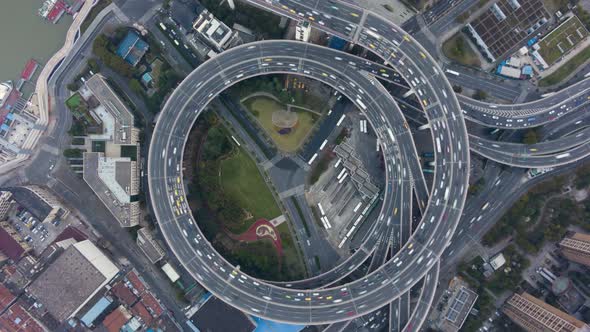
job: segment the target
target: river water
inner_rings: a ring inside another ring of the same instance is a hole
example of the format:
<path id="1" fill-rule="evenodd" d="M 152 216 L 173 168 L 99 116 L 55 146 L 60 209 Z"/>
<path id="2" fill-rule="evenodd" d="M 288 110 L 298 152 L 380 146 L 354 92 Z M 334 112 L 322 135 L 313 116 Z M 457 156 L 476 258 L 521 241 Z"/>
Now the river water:
<path id="1" fill-rule="evenodd" d="M 65 39 L 66 32 L 72 21 L 72 17 L 64 14 L 57 24 L 53 24 L 38 16 L 37 12 L 41 5 L 43 0 L 0 0 L 0 81 L 11 80 L 17 80 L 28 59 L 33 58 L 42 65 L 62 46 Z"/>

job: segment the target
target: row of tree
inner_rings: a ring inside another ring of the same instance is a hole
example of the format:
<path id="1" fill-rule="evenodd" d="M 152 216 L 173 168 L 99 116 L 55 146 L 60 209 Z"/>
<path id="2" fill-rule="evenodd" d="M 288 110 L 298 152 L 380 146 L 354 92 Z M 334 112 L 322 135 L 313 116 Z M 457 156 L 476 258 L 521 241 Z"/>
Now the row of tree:
<path id="1" fill-rule="evenodd" d="M 115 44 L 111 42 L 107 36 L 101 33 L 93 42 L 93 52 L 101 61 L 103 63 L 111 68 L 115 71 L 124 76 L 129 78 L 136 74 L 137 74 L 135 68 L 128 63 L 122 58 L 115 53 Z"/>

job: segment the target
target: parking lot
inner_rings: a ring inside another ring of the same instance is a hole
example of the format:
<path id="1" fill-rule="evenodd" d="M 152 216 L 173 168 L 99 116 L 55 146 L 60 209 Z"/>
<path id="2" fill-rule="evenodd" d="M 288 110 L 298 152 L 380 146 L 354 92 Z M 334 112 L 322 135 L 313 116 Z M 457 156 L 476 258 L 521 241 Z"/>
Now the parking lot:
<path id="1" fill-rule="evenodd" d="M 48 245 L 52 243 L 55 239 L 70 223 L 57 218 L 50 222 L 44 223 L 25 209 L 19 206 L 8 216 L 8 220 L 20 235 L 29 245 L 38 256 Z"/>

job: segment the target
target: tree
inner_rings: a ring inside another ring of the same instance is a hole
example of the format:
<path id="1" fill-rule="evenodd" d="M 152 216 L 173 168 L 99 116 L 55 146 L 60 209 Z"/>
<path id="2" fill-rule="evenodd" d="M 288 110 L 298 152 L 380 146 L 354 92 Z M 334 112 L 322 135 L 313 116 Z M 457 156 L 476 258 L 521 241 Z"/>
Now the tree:
<path id="1" fill-rule="evenodd" d="M 67 89 L 73 92 L 78 90 L 78 85 L 74 82 L 72 82 L 66 85 Z"/>
<path id="2" fill-rule="evenodd" d="M 92 58 L 87 61 L 88 68 L 92 71 L 92 72 L 97 73 L 100 71 L 100 68 L 96 59 Z"/>
<path id="3" fill-rule="evenodd" d="M 136 79 L 134 78 L 129 80 L 129 86 L 131 90 L 137 94 L 141 95 L 143 92 L 144 91 L 142 86 L 140 82 Z"/>
<path id="4" fill-rule="evenodd" d="M 472 96 L 474 99 L 479 100 L 484 100 L 488 97 L 487 92 L 486 92 L 482 90 L 477 90 Z"/>
<path id="5" fill-rule="evenodd" d="M 69 158 L 81 158 L 83 153 L 83 150 L 79 149 L 65 149 L 63 152 L 64 157 Z"/>
<path id="6" fill-rule="evenodd" d="M 453 85 L 453 87 L 452 87 L 454 92 L 459 93 L 461 93 L 463 90 L 461 86 L 457 85 Z"/>
<path id="7" fill-rule="evenodd" d="M 529 145 L 538 143 L 538 138 L 536 130 L 532 129 L 529 129 L 525 134 L 523 138 L 523 143 Z"/>
<path id="8" fill-rule="evenodd" d="M 466 11 L 467 12 L 464 12 L 460 15 L 456 17 L 456 22 L 459 23 L 464 24 L 466 22 L 470 15 L 470 12 Z"/>

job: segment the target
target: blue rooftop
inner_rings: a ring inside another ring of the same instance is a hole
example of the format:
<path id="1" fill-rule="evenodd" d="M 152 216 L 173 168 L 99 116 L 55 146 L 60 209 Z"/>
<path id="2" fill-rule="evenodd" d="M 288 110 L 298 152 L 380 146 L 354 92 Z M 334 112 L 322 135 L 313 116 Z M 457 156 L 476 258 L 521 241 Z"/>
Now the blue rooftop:
<path id="1" fill-rule="evenodd" d="M 269 320 L 265 320 L 261 318 L 251 316 L 255 321 L 257 326 L 254 332 L 298 332 L 304 329 L 305 326 L 280 323 Z"/>
<path id="2" fill-rule="evenodd" d="M 105 297 L 103 297 L 80 319 L 85 326 L 90 327 L 95 319 L 112 303 L 112 301 Z"/>
<path id="3" fill-rule="evenodd" d="M 150 72 L 147 72 L 143 74 L 141 78 L 142 80 L 145 84 L 149 84 L 153 79 Z"/>
<path id="4" fill-rule="evenodd" d="M 150 46 L 143 40 L 140 37 L 137 33 L 133 31 L 129 31 L 123 40 L 122 40 L 117 49 L 116 54 L 125 59 L 129 63 L 134 66 L 139 62 Z"/>
<path id="5" fill-rule="evenodd" d="M 331 48 L 339 50 L 343 50 L 345 48 L 347 41 L 341 38 L 334 36 L 333 35 L 330 39 L 328 46 Z"/>

